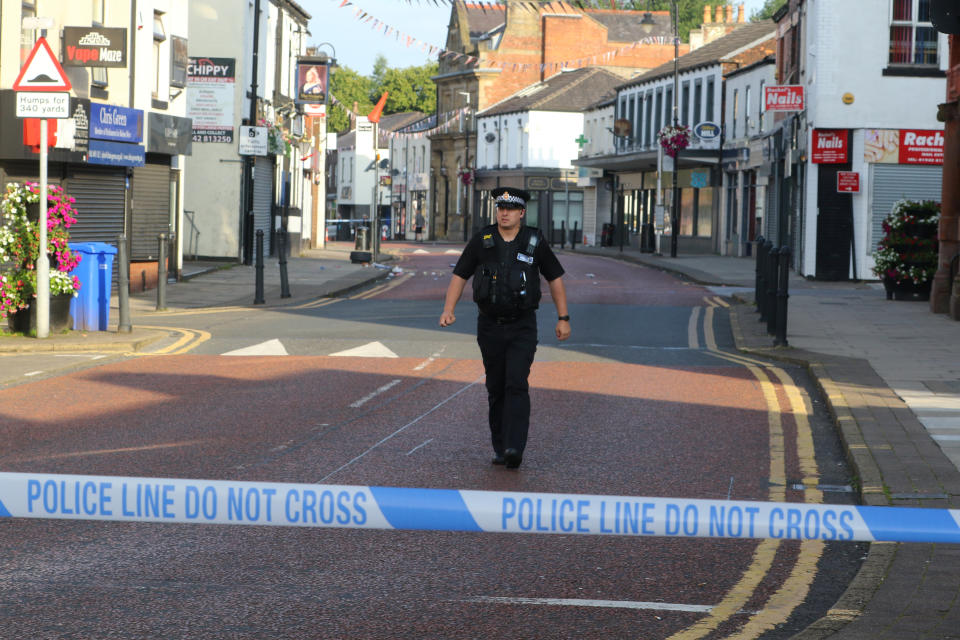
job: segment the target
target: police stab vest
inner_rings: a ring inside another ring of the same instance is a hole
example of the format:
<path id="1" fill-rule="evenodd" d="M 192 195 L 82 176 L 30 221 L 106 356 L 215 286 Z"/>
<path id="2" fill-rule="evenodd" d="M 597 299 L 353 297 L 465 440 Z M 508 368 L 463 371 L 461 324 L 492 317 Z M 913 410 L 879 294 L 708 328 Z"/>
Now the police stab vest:
<path id="1" fill-rule="evenodd" d="M 538 228 L 523 226 L 516 237 L 516 250 L 508 251 L 508 246 L 499 235 L 496 224 L 481 229 L 481 246 L 479 263 L 473 278 L 473 298 L 482 313 L 493 316 L 511 316 L 537 308 L 541 297 L 539 271 L 533 255 L 541 238 Z"/>

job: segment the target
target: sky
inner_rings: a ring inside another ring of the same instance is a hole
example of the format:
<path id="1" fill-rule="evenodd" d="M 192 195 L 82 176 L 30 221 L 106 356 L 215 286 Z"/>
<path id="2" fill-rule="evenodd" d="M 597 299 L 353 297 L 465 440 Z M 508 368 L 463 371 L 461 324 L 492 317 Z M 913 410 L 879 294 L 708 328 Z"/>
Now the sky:
<path id="1" fill-rule="evenodd" d="M 399 68 L 422 65 L 432 60 L 423 49 L 424 44 L 442 48 L 446 40 L 446 30 L 451 11 L 450 2 L 429 0 L 350 0 L 348 6 L 340 7 L 344 0 L 296 0 L 312 16 L 309 26 L 312 35 L 309 45 L 322 45 L 321 50 L 328 55 L 335 54 L 339 65 L 349 67 L 362 75 L 370 75 L 376 56 L 381 53 L 387 58 L 389 66 Z M 747 17 L 763 6 L 764 0 L 734 0 L 734 4 L 744 3 Z M 373 17 L 371 21 L 361 21 L 358 17 L 358 9 Z M 378 19 L 380 23 L 375 30 L 372 26 Z M 414 39 L 408 47 L 407 40 Z M 389 29 L 390 35 L 383 34 Z"/>

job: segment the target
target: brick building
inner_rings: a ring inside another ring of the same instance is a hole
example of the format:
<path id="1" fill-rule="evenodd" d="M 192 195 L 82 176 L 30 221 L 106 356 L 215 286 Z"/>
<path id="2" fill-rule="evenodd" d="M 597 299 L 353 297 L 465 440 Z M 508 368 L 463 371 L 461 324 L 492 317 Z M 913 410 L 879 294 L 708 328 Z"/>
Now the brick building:
<path id="1" fill-rule="evenodd" d="M 477 4 L 455 0 L 452 6 L 445 53 L 441 54 L 439 72 L 434 78 L 437 88 L 437 114 L 450 113 L 467 106 L 471 114 L 488 108 L 527 87 L 550 77 L 564 69 L 592 66 L 602 67 L 627 79 L 673 59 L 672 27 L 668 12 L 651 12 L 656 25 L 648 32 L 641 27 L 644 11 L 584 9 L 569 3 L 555 2 L 535 7 L 529 2 L 510 0 L 501 5 Z M 472 214 L 475 209 L 472 181 L 476 158 L 467 150 L 475 147 L 475 122 L 468 116 L 454 130 L 431 136 L 430 189 L 433 193 L 430 237 L 466 238 L 478 222 Z M 689 45 L 681 44 L 680 55 L 689 51 Z"/>

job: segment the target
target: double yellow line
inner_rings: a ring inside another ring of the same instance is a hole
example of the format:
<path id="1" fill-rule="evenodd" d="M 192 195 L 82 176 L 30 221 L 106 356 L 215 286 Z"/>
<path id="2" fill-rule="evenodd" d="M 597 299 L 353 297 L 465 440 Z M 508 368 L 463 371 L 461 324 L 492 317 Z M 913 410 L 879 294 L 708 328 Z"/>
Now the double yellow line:
<path id="1" fill-rule="evenodd" d="M 715 357 L 746 367 L 759 383 L 768 411 L 770 466 L 770 500 L 783 502 L 786 494 L 786 441 L 783 425 L 783 415 L 788 410 L 793 417 L 796 429 L 796 450 L 806 503 L 822 503 L 822 492 L 817 489 L 819 478 L 809 417 L 811 411 L 795 383 L 785 370 L 742 355 L 723 352 L 717 348 L 713 326 L 714 310 L 719 307 L 730 307 L 727 302 L 718 297 L 705 298 L 706 308 L 696 307 L 691 314 L 688 336 L 691 348 L 699 348 L 698 330 L 700 312 L 703 308 L 703 328 L 706 351 Z M 816 573 L 817 564 L 823 552 L 824 543 L 820 541 L 803 541 L 790 574 L 759 610 L 731 638 L 746 639 L 755 638 L 785 622 L 806 597 Z M 671 636 L 669 640 L 692 640 L 702 638 L 715 632 L 719 626 L 743 610 L 771 569 L 783 541 L 765 539 L 759 541 L 751 562 L 740 579 L 706 617 Z M 777 380 L 787 401 L 787 407 L 782 406 L 773 377 Z"/>
<path id="2" fill-rule="evenodd" d="M 211 334 L 204 330 L 161 326 L 151 326 L 137 325 L 141 328 L 154 330 L 176 332 L 181 336 L 173 343 L 155 351 L 147 352 L 140 352 L 136 355 L 178 355 L 185 354 L 211 338 Z"/>

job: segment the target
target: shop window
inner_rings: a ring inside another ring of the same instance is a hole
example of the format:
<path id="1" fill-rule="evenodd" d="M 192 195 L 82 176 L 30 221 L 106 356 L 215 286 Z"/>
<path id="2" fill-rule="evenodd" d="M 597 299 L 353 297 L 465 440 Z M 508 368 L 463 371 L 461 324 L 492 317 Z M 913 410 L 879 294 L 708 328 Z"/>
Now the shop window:
<path id="1" fill-rule="evenodd" d="M 765 80 L 760 80 L 759 89 L 757 119 L 758 133 L 763 133 L 764 98 Z"/>
<path id="2" fill-rule="evenodd" d="M 106 0 L 92 0 L 92 24 L 95 26 L 102 26 L 105 24 L 106 10 L 105 6 L 106 4 Z"/>
<path id="3" fill-rule="evenodd" d="M 153 100 L 160 100 L 166 88 L 166 83 L 161 80 L 164 78 L 163 70 L 163 64 L 166 58 L 164 54 L 167 37 L 165 31 L 163 23 L 163 13 L 155 11 L 153 17 L 153 60 L 154 82 L 152 93 Z"/>
<path id="4" fill-rule="evenodd" d="M 733 94 L 732 111 L 731 134 L 731 139 L 736 139 L 737 135 L 737 118 L 739 110 L 739 90 L 735 88 Z"/>
<path id="5" fill-rule="evenodd" d="M 893 0 L 890 31 L 889 64 L 928 67 L 936 67 L 938 63 L 938 35 L 930 21 L 930 0 Z"/>
<path id="6" fill-rule="evenodd" d="M 696 126 L 702 121 L 702 95 L 703 91 L 702 84 L 702 80 L 696 79 L 694 86 L 693 117 L 693 125 Z"/>
<path id="7" fill-rule="evenodd" d="M 36 29 L 21 29 L 20 42 L 20 68 L 24 65 L 36 42 L 38 33 Z M 22 18 L 33 18 L 37 17 L 37 3 L 34 1 L 23 1 L 21 13 Z"/>
<path id="8" fill-rule="evenodd" d="M 707 78 L 706 91 L 706 121 L 714 122 L 714 111 L 715 89 L 714 77 Z"/>

